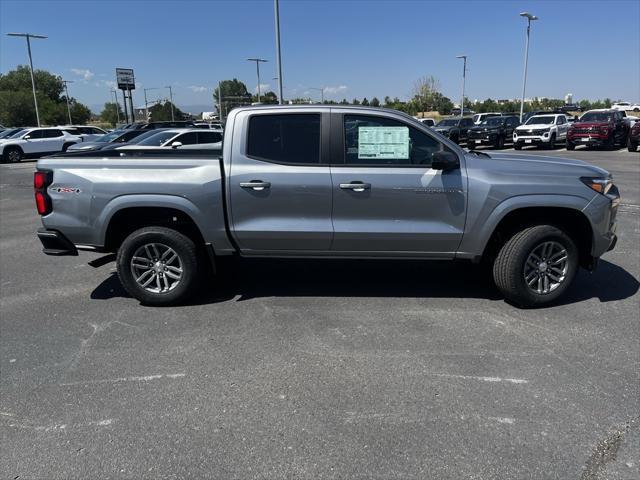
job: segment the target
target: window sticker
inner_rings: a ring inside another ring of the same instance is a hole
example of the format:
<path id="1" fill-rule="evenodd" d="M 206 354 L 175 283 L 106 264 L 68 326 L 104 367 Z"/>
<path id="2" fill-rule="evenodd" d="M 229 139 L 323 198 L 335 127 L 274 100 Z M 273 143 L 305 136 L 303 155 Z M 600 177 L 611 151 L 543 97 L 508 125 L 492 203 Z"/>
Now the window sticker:
<path id="1" fill-rule="evenodd" d="M 380 127 L 358 127 L 358 159 L 409 159 L 409 127 L 390 127 L 382 126 Z"/>

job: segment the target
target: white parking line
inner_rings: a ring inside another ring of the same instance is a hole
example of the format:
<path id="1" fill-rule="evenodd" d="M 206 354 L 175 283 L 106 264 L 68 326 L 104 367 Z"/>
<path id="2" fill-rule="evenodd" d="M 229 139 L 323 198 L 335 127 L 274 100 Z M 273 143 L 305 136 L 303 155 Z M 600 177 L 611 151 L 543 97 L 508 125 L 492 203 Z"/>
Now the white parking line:
<path id="1" fill-rule="evenodd" d="M 82 385 L 99 384 L 112 383 L 135 382 L 147 382 L 164 378 L 169 379 L 181 378 L 187 375 L 184 373 L 176 373 L 172 374 L 161 374 L 142 376 L 123 377 L 111 379 L 88 380 L 64 383 L 58 384 L 61 386 L 73 386 Z"/>
<path id="2" fill-rule="evenodd" d="M 493 382 L 497 383 L 502 382 L 506 382 L 516 384 L 524 384 L 528 383 L 528 380 L 524 379 L 495 377 L 481 376 L 458 375 L 454 374 L 430 373 L 428 374 L 431 375 L 441 377 L 453 378 L 464 379 L 477 380 L 487 382 Z"/>

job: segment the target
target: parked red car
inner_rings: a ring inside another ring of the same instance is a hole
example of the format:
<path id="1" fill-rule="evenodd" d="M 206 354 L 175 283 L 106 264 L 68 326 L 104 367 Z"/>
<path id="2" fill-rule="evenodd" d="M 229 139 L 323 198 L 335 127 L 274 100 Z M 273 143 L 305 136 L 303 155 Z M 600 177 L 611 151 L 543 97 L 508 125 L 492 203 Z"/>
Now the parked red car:
<path id="1" fill-rule="evenodd" d="M 607 110 L 592 110 L 587 112 L 577 121 L 571 126 L 567 134 L 567 139 L 566 150 L 574 150 L 575 146 L 581 144 L 587 146 L 596 146 L 611 149 L 617 144 L 623 146 L 626 144 L 629 131 L 629 125 L 625 119 L 624 112 L 609 109 Z"/>
<path id="2" fill-rule="evenodd" d="M 640 141 L 640 121 L 636 121 L 636 122 L 630 130 L 628 137 L 627 146 L 629 152 L 636 152 Z"/>

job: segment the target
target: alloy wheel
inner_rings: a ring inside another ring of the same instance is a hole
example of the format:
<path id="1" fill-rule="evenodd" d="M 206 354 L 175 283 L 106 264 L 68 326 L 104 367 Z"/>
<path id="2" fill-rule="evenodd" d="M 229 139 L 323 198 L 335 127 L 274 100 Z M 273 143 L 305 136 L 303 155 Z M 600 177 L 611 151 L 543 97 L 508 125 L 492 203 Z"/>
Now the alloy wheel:
<path id="1" fill-rule="evenodd" d="M 525 282 L 530 290 L 540 295 L 545 295 L 551 293 L 561 285 L 565 280 L 569 268 L 567 248 L 555 241 L 546 241 L 534 247 L 528 256 L 525 265 L 523 274 Z"/>
<path id="2" fill-rule="evenodd" d="M 148 292 L 155 293 L 166 293 L 176 288 L 182 280 L 183 276 L 183 267 L 182 262 L 178 254 L 173 249 L 166 245 L 161 243 L 151 243 L 140 246 L 135 252 L 131 259 L 130 265 L 132 274 L 137 284 Z"/>

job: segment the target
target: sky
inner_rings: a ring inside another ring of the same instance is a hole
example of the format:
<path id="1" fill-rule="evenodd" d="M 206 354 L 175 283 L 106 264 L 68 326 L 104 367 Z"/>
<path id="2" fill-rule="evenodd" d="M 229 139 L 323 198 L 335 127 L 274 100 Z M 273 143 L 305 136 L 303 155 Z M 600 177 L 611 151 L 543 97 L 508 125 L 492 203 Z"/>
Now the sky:
<path id="1" fill-rule="evenodd" d="M 284 97 L 320 97 L 319 87 L 327 99 L 386 97 L 410 98 L 416 80 L 429 74 L 436 77 L 444 94 L 458 103 L 462 86 L 462 61 L 455 55 L 467 54 L 466 96 L 472 99 L 518 98 L 521 94 L 525 43 L 526 20 L 517 14 L 527 10 L 540 18 L 532 24 L 526 96 L 561 98 L 572 92 L 574 100 L 606 98 L 640 102 L 640 0 L 602 1 L 578 0 L 520 1 L 280 0 L 281 39 Z M 261 88 L 277 91 L 273 0 L 0 0 L 0 74 L 29 63 L 24 39 L 6 36 L 7 32 L 27 32 L 49 36 L 44 40 L 32 40 L 33 65 L 74 81 L 69 86 L 71 96 L 97 110 L 109 100 L 116 67 L 134 68 L 138 88 L 133 94 L 136 105 L 143 105 L 143 88 L 172 86 L 175 103 L 190 110 L 213 110 L 212 92 L 219 80 L 237 78 L 255 93 L 257 82 L 255 64 L 245 60 L 253 56 L 269 60 L 261 66 Z M 168 98 L 167 88 L 146 92 L 149 100 Z"/>

